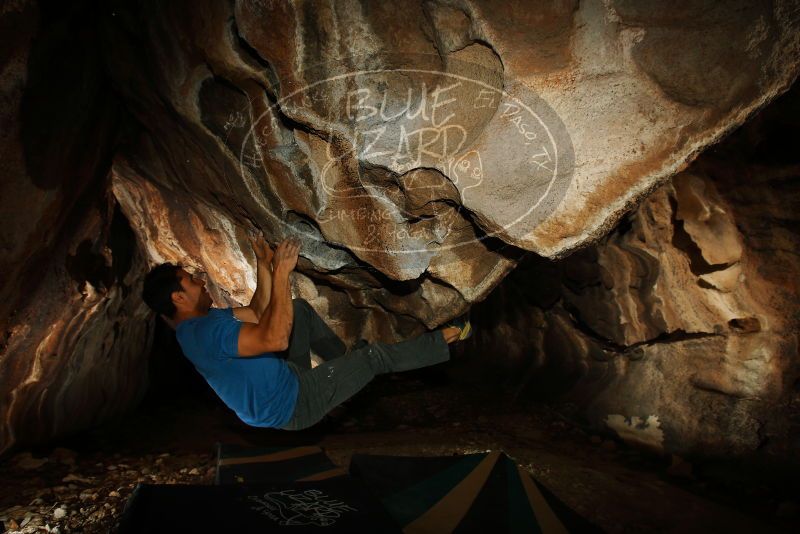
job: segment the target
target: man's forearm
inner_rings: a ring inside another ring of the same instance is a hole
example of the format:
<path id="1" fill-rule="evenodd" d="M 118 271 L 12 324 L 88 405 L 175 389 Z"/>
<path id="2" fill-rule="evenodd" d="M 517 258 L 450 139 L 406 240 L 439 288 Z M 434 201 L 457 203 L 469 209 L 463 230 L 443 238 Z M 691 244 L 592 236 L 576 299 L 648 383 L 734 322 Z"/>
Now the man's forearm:
<path id="1" fill-rule="evenodd" d="M 290 273 L 279 269 L 272 275 L 271 294 L 270 301 L 260 316 L 259 327 L 266 339 L 273 341 L 277 340 L 288 347 L 288 342 L 291 332 L 293 320 L 293 310 L 289 278 Z"/>
<path id="2" fill-rule="evenodd" d="M 270 304 L 273 280 L 272 273 L 269 262 L 257 260 L 257 287 L 249 305 L 259 319 L 262 317 L 266 308 Z"/>

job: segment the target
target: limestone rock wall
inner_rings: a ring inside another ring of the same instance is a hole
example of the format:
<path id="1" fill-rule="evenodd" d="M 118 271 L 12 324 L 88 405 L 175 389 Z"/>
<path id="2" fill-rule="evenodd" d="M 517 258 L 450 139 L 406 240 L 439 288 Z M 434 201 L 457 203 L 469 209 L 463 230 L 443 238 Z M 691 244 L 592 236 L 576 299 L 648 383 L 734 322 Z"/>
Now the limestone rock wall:
<path id="1" fill-rule="evenodd" d="M 798 222 L 798 159 L 791 142 L 800 128 L 796 89 L 726 141 L 702 156 L 687 170 L 651 195 L 605 239 L 557 263 L 534 257 L 524 261 L 474 313 L 481 336 L 468 349 L 479 369 L 490 368 L 482 355 L 505 350 L 508 355 L 493 378 L 520 397 L 557 398 L 573 402 L 595 428 L 660 451 L 694 454 L 745 454 L 764 448 L 776 454 L 789 454 L 797 433 L 785 408 L 793 402 L 800 373 L 797 305 L 800 294 L 795 274 L 800 267 Z"/>
<path id="2" fill-rule="evenodd" d="M 780 291 L 761 276 L 758 268 L 769 258 L 745 249 L 730 206 L 720 198 L 712 180 L 686 172 L 646 200 L 639 209 L 627 233 L 615 233 L 598 252 L 596 260 L 574 267 L 586 269 L 595 283 L 587 284 L 586 277 L 567 284 L 566 305 L 583 329 L 571 334 L 602 350 L 606 376 L 600 380 L 587 408 L 590 419 L 600 420 L 620 435 L 631 434 L 633 440 L 658 428 L 664 439 L 653 444 L 668 450 L 691 449 L 695 454 L 706 450 L 739 452 L 756 450 L 764 438 L 762 424 L 771 418 L 769 413 L 792 385 L 785 382 L 797 373 L 793 355 L 797 354 L 796 321 L 782 312 L 798 300 L 780 300 Z M 633 417 L 649 423 L 637 428 Z"/>
<path id="3" fill-rule="evenodd" d="M 16 444 L 36 443 L 90 426 L 135 406 L 146 387 L 148 346 L 152 335 L 152 318 L 139 297 L 146 258 L 135 249 L 135 238 L 108 187 L 107 175 L 122 113 L 109 91 L 101 66 L 91 6 L 62 7 L 63 12 L 43 15 L 35 2 L 5 2 L 0 9 L 0 23 L 3 45 L 0 49 L 0 210 L 0 432 L 0 454 Z"/>
<path id="4" fill-rule="evenodd" d="M 133 170 L 119 187 L 141 187 L 146 180 L 190 204 L 222 212 L 232 226 L 226 238 L 235 257 L 247 254 L 233 241 L 235 233 L 256 226 L 274 240 L 297 233 L 304 241 L 302 272 L 346 292 L 352 304 L 366 303 L 418 321 L 417 331 L 436 326 L 484 297 L 515 265 L 521 248 L 556 258 L 607 232 L 628 208 L 675 173 L 700 150 L 786 88 L 797 73 L 800 34 L 792 3 L 686 2 L 680 7 L 629 2 L 540 3 L 520 2 L 298 2 L 213 2 L 161 4 L 144 2 L 137 8 L 121 7 L 108 22 L 107 61 L 116 90 L 145 131 L 121 152 Z M 125 213 L 133 220 L 144 220 L 162 208 L 143 202 Z M 240 291 L 227 274 L 210 280 L 228 294 Z M 171 227 L 177 241 L 193 239 Z"/>
<path id="5" fill-rule="evenodd" d="M 110 196 L 105 210 L 91 211 L 69 237 L 51 252 L 63 261 L 50 263 L 40 274 L 41 279 L 36 286 L 25 292 L 26 302 L 20 305 L 13 317 L 15 324 L 6 331 L 0 353 L 0 374 L 3 378 L 0 411 L 3 415 L 0 437 L 1 451 L 17 443 L 36 443 L 97 424 L 134 407 L 144 394 L 148 370 L 147 355 L 153 332 L 152 316 L 139 297 L 145 265 L 143 255 L 124 249 L 133 245 L 133 236 L 129 234 L 127 242 L 119 242 L 120 237 L 131 233 L 121 212 L 114 214 L 115 202 Z"/>

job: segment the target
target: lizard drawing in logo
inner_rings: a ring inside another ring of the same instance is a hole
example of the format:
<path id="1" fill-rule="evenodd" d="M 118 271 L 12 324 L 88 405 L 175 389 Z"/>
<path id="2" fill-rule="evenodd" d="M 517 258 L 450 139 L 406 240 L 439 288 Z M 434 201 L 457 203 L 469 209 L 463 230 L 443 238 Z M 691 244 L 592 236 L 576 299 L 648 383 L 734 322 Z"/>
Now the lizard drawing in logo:
<path id="1" fill-rule="evenodd" d="M 304 526 L 308 525 L 322 527 L 333 525 L 344 513 L 349 511 L 354 512 L 359 510 L 340 501 L 333 499 L 319 490 L 307 490 L 303 491 L 291 490 L 267 492 L 262 496 L 249 496 L 248 499 L 258 504 L 250 508 L 269 517 L 282 526 Z"/>

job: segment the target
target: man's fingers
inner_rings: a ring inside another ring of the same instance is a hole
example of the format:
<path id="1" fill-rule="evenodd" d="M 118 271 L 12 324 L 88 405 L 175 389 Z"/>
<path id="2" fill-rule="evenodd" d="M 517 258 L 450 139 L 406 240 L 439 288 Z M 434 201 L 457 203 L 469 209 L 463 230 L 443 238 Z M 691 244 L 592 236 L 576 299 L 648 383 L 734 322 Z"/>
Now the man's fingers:
<path id="1" fill-rule="evenodd" d="M 285 239 L 279 243 L 274 253 L 273 260 L 279 260 L 286 257 L 290 254 L 291 242 L 287 239 Z"/>
<path id="2" fill-rule="evenodd" d="M 258 257 L 262 258 L 269 258 L 272 251 L 272 247 L 266 239 L 263 232 L 251 230 L 247 232 L 247 238 L 250 242 L 250 245 Z"/>
<path id="3" fill-rule="evenodd" d="M 285 258 L 293 258 L 297 256 L 301 247 L 301 243 L 299 239 L 295 237 L 289 237 L 280 242 L 275 249 L 273 258 L 277 260 Z"/>

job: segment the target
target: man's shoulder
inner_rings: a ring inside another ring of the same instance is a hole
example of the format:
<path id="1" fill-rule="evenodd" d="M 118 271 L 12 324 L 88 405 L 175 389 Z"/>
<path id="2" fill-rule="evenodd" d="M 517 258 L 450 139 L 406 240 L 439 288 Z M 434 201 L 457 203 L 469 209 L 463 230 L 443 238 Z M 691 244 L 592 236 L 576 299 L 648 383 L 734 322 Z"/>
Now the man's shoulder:
<path id="1" fill-rule="evenodd" d="M 218 353 L 229 354 L 238 337 L 238 326 L 239 322 L 233 315 L 230 308 L 211 308 L 206 315 L 185 320 L 176 326 L 176 336 L 185 354 L 195 357 L 207 353 L 211 349 L 211 353 Z"/>
<path id="2" fill-rule="evenodd" d="M 205 316 L 203 316 L 190 318 L 183 321 L 176 326 L 176 331 L 180 329 L 185 329 L 190 326 L 197 325 L 201 325 L 209 322 L 210 321 L 222 321 L 231 319 L 236 320 L 232 312 L 232 308 L 210 308 Z"/>
<path id="3" fill-rule="evenodd" d="M 217 317 L 234 317 L 232 312 L 233 308 L 229 307 L 223 308 L 217 308 L 213 307 L 210 308 L 206 317 L 212 316 Z"/>

